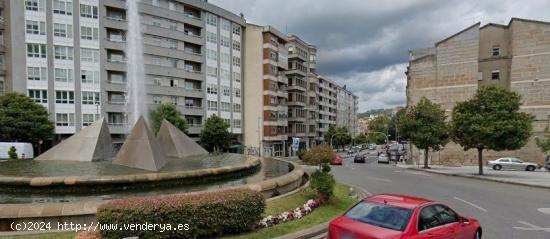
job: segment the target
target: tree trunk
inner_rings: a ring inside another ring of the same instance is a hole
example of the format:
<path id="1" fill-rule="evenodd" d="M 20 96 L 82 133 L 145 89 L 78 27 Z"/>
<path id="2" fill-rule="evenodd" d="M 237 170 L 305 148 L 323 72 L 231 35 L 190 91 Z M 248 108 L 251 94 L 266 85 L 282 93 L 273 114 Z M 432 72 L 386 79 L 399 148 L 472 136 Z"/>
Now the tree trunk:
<path id="1" fill-rule="evenodd" d="M 483 148 L 478 148 L 478 161 L 479 171 L 479 175 L 483 175 L 483 163 L 482 154 Z"/>
<path id="2" fill-rule="evenodd" d="M 422 168 L 427 168 L 425 169 L 429 168 L 428 161 L 428 153 L 429 151 L 427 147 L 425 150 L 424 148 L 424 167 Z"/>

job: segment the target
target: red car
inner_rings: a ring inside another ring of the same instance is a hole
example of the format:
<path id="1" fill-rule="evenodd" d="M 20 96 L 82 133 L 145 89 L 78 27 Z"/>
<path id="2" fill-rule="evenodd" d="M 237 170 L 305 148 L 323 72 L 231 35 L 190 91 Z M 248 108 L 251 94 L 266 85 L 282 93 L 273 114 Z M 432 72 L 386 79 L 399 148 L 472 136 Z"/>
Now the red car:
<path id="1" fill-rule="evenodd" d="M 338 155 L 336 155 L 330 164 L 333 165 L 342 165 L 343 161 L 343 159 Z"/>
<path id="2" fill-rule="evenodd" d="M 344 215 L 337 218 L 330 222 L 329 227 L 328 239 L 449 239 L 480 239 L 482 235 L 482 229 L 478 220 L 462 216 L 458 214 L 447 206 L 443 204 L 426 199 L 410 196 L 391 194 L 381 194 L 368 197 L 363 200 L 347 211 Z"/>

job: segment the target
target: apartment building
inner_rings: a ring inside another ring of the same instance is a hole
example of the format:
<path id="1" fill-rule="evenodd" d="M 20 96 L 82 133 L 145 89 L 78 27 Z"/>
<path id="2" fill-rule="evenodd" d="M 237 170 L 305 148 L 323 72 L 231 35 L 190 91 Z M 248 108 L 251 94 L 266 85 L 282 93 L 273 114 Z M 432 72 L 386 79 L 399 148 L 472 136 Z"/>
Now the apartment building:
<path id="1" fill-rule="evenodd" d="M 409 65 L 407 73 L 407 105 L 413 105 L 423 96 L 441 105 L 449 113 L 457 102 L 466 100 L 471 97 L 480 86 L 491 84 L 497 84 L 519 93 L 522 97 L 523 104 L 520 110 L 533 114 L 534 135 L 525 147 L 515 151 L 495 152 L 490 151 L 486 153 L 484 159 L 489 160 L 502 156 L 514 156 L 530 161 L 543 162 L 544 156 L 534 143 L 534 137 L 543 135 L 544 128 L 550 124 L 550 64 L 550 23 L 523 19 L 514 18 L 506 25 L 495 24 L 491 23 L 483 26 L 478 23 L 436 43 L 434 47 L 422 49 L 411 50 Z M 449 164 L 477 164 L 477 155 L 473 150 L 463 151 L 460 146 L 450 142 L 439 154 L 432 154 L 432 163 Z"/>
<path id="2" fill-rule="evenodd" d="M 286 131 L 288 126 L 288 105 L 287 107 L 288 94 L 287 90 L 288 82 L 285 72 L 288 68 L 288 55 L 286 47 L 288 40 L 287 36 L 271 26 L 260 26 L 252 24 L 247 24 L 245 36 L 245 64 L 246 66 L 244 78 L 244 96 L 246 100 L 244 102 L 244 127 L 243 142 L 247 147 L 257 149 L 264 156 L 282 156 L 286 154 L 287 148 L 285 147 L 288 136 Z"/>
<path id="3" fill-rule="evenodd" d="M 4 4 L 4 0 L 0 0 L 0 96 L 4 93 L 6 86 L 5 82 L 6 74 L 5 60 L 6 56 L 6 48 L 4 42 L 4 37 L 6 34 L 5 17 Z"/>
<path id="4" fill-rule="evenodd" d="M 5 36 L 7 53 L 5 89 L 25 93 L 46 107 L 56 125 L 56 133 L 62 137 L 72 134 L 102 116 L 106 117 L 115 140 L 126 133 L 126 61 L 126 33 L 128 28 L 125 0 L 6 0 L 3 5 L 7 17 L 6 26 L 10 33 Z M 189 132 L 191 136 L 197 136 L 206 117 L 216 114 L 225 119 L 231 126 L 230 131 L 239 136 L 242 132 L 242 94 L 243 54 L 242 47 L 245 19 L 205 1 L 193 0 L 141 0 L 138 4 L 142 28 L 144 70 L 146 85 L 146 100 L 150 109 L 161 103 L 173 103 L 183 114 L 190 125 Z M 14 51 L 10 49 L 26 49 L 26 51 Z"/>
<path id="5" fill-rule="evenodd" d="M 337 104 L 336 109 L 336 127 L 345 127 L 348 131 L 352 137 L 356 137 L 360 131 L 358 129 L 358 121 L 357 117 L 358 105 L 358 97 L 348 90 L 347 90 L 345 85 L 343 86 L 337 86 L 337 96 L 336 100 Z"/>
<path id="6" fill-rule="evenodd" d="M 320 141 L 328 142 L 331 139 L 324 139 L 325 134 L 331 126 L 336 126 L 337 101 L 337 84 L 333 81 L 327 78 L 322 76 L 318 76 L 318 108 L 319 112 L 318 117 L 318 127 L 317 136 Z"/>

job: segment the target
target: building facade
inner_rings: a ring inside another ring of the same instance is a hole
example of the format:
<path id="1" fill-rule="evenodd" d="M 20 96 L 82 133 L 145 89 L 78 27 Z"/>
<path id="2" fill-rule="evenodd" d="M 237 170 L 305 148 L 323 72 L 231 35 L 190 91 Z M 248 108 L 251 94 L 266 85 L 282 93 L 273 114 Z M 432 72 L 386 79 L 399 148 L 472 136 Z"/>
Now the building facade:
<path id="1" fill-rule="evenodd" d="M 128 29 L 126 2 L 121 0 L 5 0 L 2 5 L 7 20 L 5 25 L 9 33 L 3 35 L 7 47 L 5 69 L 1 74 L 6 72 L 6 80 L 1 86 L 7 90 L 25 93 L 47 108 L 56 127 L 55 132 L 62 137 L 70 135 L 102 116 L 106 117 L 115 140 L 122 139 L 127 129 L 125 104 L 126 100 L 126 33 Z M 245 19 L 205 1 L 191 0 L 141 0 L 138 5 L 142 28 L 143 54 L 147 103 L 150 109 L 161 103 L 174 103 L 190 124 L 189 133 L 193 138 L 197 136 L 205 119 L 215 113 L 229 122 L 231 132 L 237 135 L 242 134 L 242 111 L 243 39 Z"/>
<path id="2" fill-rule="evenodd" d="M 535 117 L 533 121 L 534 134 L 526 146 L 518 150 L 512 151 L 496 152 L 490 151 L 485 154 L 484 160 L 490 160 L 502 156 L 514 156 L 530 161 L 542 163 L 545 157 L 536 146 L 533 138 L 543 135 L 544 128 L 550 124 L 550 86 L 550 30 L 550 23 L 537 21 L 513 18 L 508 25 L 490 24 L 482 26 L 476 24 L 435 44 L 433 48 L 417 49 L 410 51 L 410 59 L 407 74 L 407 105 L 414 105 L 422 97 L 426 97 L 434 102 L 441 104 L 444 109 L 450 113 L 457 102 L 466 100 L 475 94 L 478 87 L 490 84 L 497 84 L 519 93 L 522 97 L 521 111 L 532 113 Z M 439 154 L 432 154 L 432 163 L 449 164 L 477 164 L 477 153 L 471 150 L 463 151 L 458 144 L 449 143 Z"/>
<path id="3" fill-rule="evenodd" d="M 346 89 L 346 86 L 337 86 L 337 96 L 336 100 L 337 104 L 336 109 L 336 127 L 345 127 L 354 139 L 360 132 L 358 129 L 358 120 L 357 116 L 358 106 L 358 98 L 351 92 Z"/>
<path id="4" fill-rule="evenodd" d="M 246 66 L 244 78 L 244 96 L 246 100 L 244 102 L 244 128 L 243 141 L 246 146 L 259 152 L 265 156 L 281 156 L 286 155 L 287 150 L 285 146 L 288 138 L 287 132 L 288 122 L 288 108 L 287 104 L 288 96 L 288 80 L 284 72 L 288 69 L 288 55 L 286 47 L 288 40 L 287 36 L 270 26 L 260 26 L 252 24 L 247 24 L 245 35 L 245 60 L 244 62 Z"/>

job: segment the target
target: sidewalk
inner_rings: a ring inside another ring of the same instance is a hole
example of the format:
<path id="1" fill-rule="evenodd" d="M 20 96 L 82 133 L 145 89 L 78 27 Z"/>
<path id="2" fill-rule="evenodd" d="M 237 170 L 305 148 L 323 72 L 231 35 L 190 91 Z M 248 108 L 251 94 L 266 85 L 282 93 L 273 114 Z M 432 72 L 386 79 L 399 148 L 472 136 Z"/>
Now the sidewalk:
<path id="1" fill-rule="evenodd" d="M 459 167 L 441 166 L 430 166 L 430 169 L 424 169 L 416 165 L 409 165 L 399 164 L 398 167 L 405 168 L 413 170 L 417 170 L 445 175 L 454 176 L 473 178 L 504 183 L 514 184 L 528 186 L 550 189 L 550 172 L 545 170 L 529 171 L 512 171 L 506 170 L 496 171 L 488 167 L 484 167 L 484 175 L 478 175 L 478 166 L 463 166 Z"/>

